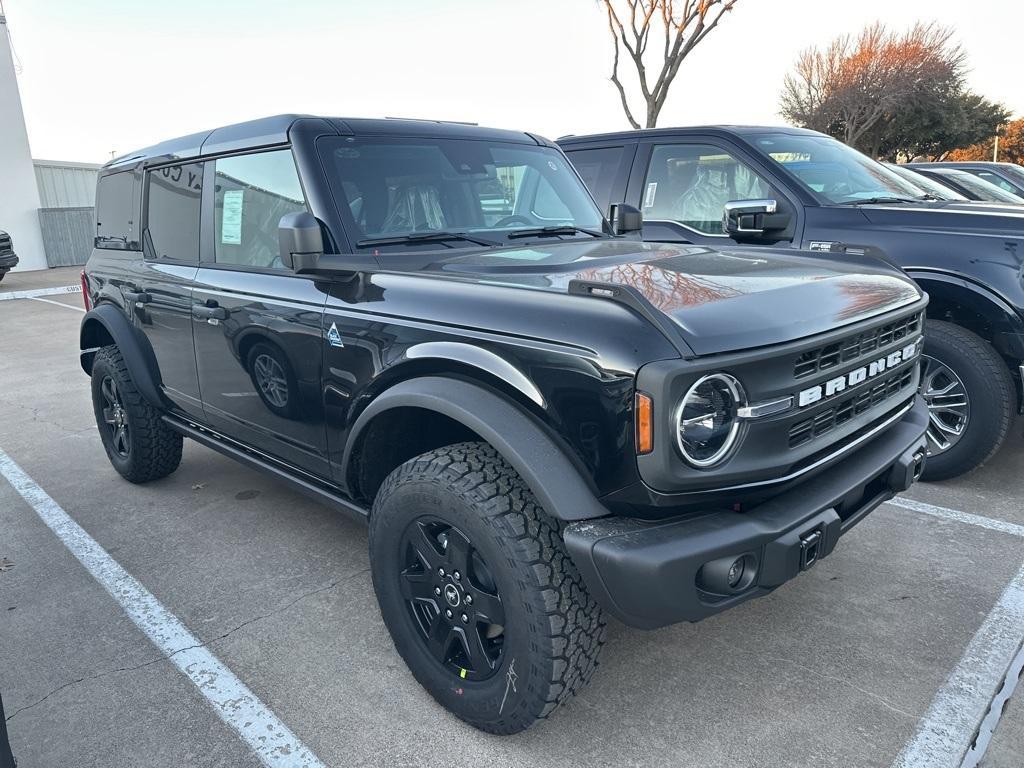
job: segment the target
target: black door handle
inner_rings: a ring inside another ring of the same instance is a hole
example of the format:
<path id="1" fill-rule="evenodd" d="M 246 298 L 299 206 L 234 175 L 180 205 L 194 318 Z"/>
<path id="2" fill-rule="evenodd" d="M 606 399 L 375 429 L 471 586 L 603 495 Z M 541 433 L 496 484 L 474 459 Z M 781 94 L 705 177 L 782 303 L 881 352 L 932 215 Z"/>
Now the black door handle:
<path id="1" fill-rule="evenodd" d="M 138 292 L 124 291 L 123 295 L 126 300 L 134 303 L 137 305 L 150 303 L 152 300 L 152 296 L 146 292 Z"/>
<path id="2" fill-rule="evenodd" d="M 211 300 L 205 305 L 194 306 L 192 311 L 193 317 L 198 319 L 213 320 L 223 320 L 227 319 L 229 315 L 228 310 L 219 306 L 216 302 Z"/>

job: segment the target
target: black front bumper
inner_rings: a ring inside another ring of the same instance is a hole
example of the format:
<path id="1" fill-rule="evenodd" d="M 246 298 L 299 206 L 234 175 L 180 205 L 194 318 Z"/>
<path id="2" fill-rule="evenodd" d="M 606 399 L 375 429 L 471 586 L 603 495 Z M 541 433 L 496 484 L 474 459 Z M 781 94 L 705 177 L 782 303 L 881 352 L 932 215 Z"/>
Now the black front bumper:
<path id="1" fill-rule="evenodd" d="M 9 253 L 0 254 L 0 271 L 7 271 L 14 268 L 19 262 L 19 258 L 12 252 L 7 252 Z"/>
<path id="2" fill-rule="evenodd" d="M 923 470 L 928 413 L 925 404 L 918 398 L 912 408 L 886 431 L 824 473 L 745 512 L 717 511 L 663 523 L 651 523 L 617 516 L 573 523 L 564 530 L 565 543 L 590 590 L 609 613 L 628 625 L 647 629 L 684 621 L 695 622 L 776 588 L 830 553 L 841 536 L 882 503 L 908 488 Z M 743 557 L 743 574 L 735 588 L 729 588 L 725 580 L 729 565 Z"/>

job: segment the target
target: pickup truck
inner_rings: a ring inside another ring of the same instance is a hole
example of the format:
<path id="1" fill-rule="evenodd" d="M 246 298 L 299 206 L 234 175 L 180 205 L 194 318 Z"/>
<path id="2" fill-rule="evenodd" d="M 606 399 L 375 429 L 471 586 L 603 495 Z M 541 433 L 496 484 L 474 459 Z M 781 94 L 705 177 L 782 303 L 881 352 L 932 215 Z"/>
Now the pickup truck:
<path id="1" fill-rule="evenodd" d="M 711 126 L 657 129 L 568 137 L 558 140 L 600 204 L 623 202 L 642 208 L 644 240 L 682 245 L 790 248 L 794 254 L 827 253 L 840 259 L 875 255 L 902 269 L 929 294 L 922 393 L 930 408 L 928 480 L 948 479 L 980 466 L 1001 447 L 1022 404 L 1021 387 L 1024 362 L 1024 206 L 936 200 L 888 168 L 827 135 L 796 128 Z"/>
<path id="2" fill-rule="evenodd" d="M 414 677 L 444 706 L 479 729 L 504 734 L 521 731 L 579 690 L 594 674 L 609 614 L 638 629 L 702 619 L 772 591 L 830 554 L 841 538 L 880 504 L 910 486 L 924 467 L 927 408 L 917 395 L 926 296 L 909 278 L 882 262 L 770 250 L 643 243 L 639 211 L 620 204 L 604 217 L 558 146 L 533 134 L 427 121 L 278 116 L 174 139 L 111 161 L 98 174 L 96 243 L 86 266 L 80 348 L 100 437 L 113 468 L 131 483 L 157 480 L 178 468 L 185 437 L 228 455 L 368 524 L 372 582 L 384 622 Z"/>

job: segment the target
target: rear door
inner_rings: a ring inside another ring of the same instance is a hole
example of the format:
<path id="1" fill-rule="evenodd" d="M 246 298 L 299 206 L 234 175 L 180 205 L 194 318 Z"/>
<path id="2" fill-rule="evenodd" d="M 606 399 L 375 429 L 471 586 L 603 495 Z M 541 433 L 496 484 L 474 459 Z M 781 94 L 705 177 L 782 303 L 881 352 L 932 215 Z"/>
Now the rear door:
<path id="1" fill-rule="evenodd" d="M 308 209 L 290 149 L 282 149 L 223 157 L 208 162 L 206 176 L 212 208 L 208 226 L 204 227 L 202 263 L 197 276 L 193 314 L 198 375 L 207 422 L 215 429 L 259 451 L 319 477 L 328 477 L 321 383 L 322 379 L 323 345 L 321 325 L 326 294 L 314 278 L 294 274 L 279 261 L 278 224 L 284 214 Z"/>
<path id="2" fill-rule="evenodd" d="M 131 308 L 137 325 L 149 340 L 158 364 L 163 393 L 185 413 L 198 418 L 203 415 L 194 350 L 191 311 L 193 286 L 198 269 L 203 163 L 192 162 L 147 169 L 143 184 L 143 218 L 142 239 L 143 259 L 127 278 L 122 288 L 126 306 Z"/>

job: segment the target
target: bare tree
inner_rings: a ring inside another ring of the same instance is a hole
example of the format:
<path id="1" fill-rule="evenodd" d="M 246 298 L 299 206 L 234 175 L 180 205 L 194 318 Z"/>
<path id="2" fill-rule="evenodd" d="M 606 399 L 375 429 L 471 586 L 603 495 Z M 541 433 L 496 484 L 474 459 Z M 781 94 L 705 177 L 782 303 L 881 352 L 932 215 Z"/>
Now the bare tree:
<path id="1" fill-rule="evenodd" d="M 884 25 L 877 23 L 867 27 L 856 38 L 840 37 L 822 50 L 808 49 L 799 56 L 793 73 L 786 76 L 781 102 L 781 114 L 792 122 L 837 136 L 849 144 L 865 150 L 876 149 L 882 137 L 880 129 L 900 113 L 929 103 L 940 104 L 961 87 L 966 64 L 965 53 L 952 40 L 953 30 L 934 24 L 917 24 L 903 34 L 889 31 Z"/>
<path id="2" fill-rule="evenodd" d="M 738 0 L 601 0 L 607 11 L 609 30 L 614 42 L 614 55 L 611 80 L 618 90 L 624 112 L 633 128 L 641 128 L 630 107 L 626 90 L 619 77 L 620 52 L 622 47 L 635 68 L 642 97 L 645 103 L 645 128 L 655 127 L 671 86 L 683 61 L 698 44 L 717 27 L 723 16 L 733 8 Z M 655 43 L 660 63 L 649 73 L 645 59 L 652 36 L 662 44 Z"/>

